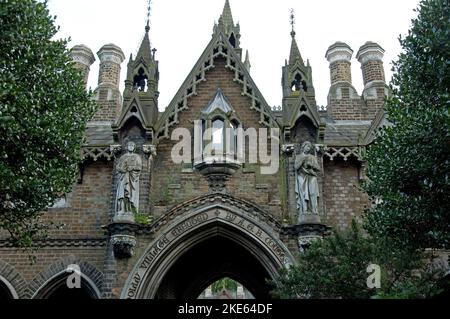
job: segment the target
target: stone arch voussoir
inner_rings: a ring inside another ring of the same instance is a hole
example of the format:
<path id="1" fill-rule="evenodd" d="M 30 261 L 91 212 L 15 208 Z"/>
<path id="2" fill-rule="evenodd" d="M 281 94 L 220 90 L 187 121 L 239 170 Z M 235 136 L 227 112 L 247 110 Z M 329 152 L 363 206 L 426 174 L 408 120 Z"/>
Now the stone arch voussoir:
<path id="1" fill-rule="evenodd" d="M 8 288 L 15 299 L 24 299 L 30 297 L 27 293 L 27 283 L 21 275 L 13 266 L 9 264 L 4 261 L 0 260 L 0 280 L 4 282 L 4 283 Z"/>
<path id="2" fill-rule="evenodd" d="M 98 298 L 102 297 L 100 292 L 103 282 L 103 273 L 89 263 L 73 255 L 69 255 L 60 259 L 47 267 L 47 268 L 36 275 L 29 285 L 29 293 L 31 298 L 39 298 L 41 290 L 45 289 L 46 285 L 59 276 L 65 273 L 69 266 L 74 264 L 80 267 L 82 278 L 86 280 L 91 287 L 95 292 Z"/>
<path id="3" fill-rule="evenodd" d="M 232 240 L 241 241 L 243 246 L 259 257 L 261 262 L 272 276 L 275 276 L 279 269 L 295 264 L 295 259 L 279 237 L 280 225 L 272 216 L 253 203 L 224 194 L 211 194 L 185 202 L 175 207 L 154 223 L 155 238 L 149 245 L 130 274 L 122 291 L 121 298 L 153 298 L 157 288 L 165 273 L 171 266 L 185 251 L 216 231 L 223 227 L 222 235 L 227 236 Z"/>

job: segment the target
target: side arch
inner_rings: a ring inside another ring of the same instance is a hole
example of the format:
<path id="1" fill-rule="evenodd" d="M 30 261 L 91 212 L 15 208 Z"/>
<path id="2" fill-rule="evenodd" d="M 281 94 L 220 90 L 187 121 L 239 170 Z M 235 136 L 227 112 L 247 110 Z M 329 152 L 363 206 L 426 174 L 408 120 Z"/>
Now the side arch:
<path id="1" fill-rule="evenodd" d="M 79 259 L 72 255 L 62 258 L 48 267 L 34 278 L 30 284 L 30 289 L 32 292 L 32 299 L 48 299 L 52 294 L 54 292 L 65 284 L 67 278 L 70 274 L 67 270 L 69 265 L 75 265 L 79 266 L 81 274 L 81 280 L 82 288 L 91 299 L 100 299 L 101 295 L 99 287 L 101 287 L 103 282 L 103 274 L 88 262 Z"/>
<path id="2" fill-rule="evenodd" d="M 281 268 L 288 267 L 296 262 L 289 251 L 278 237 L 278 231 L 265 221 L 271 222 L 268 216 L 250 214 L 237 205 L 230 205 L 230 197 L 224 199 L 216 194 L 207 196 L 199 202 L 205 204 L 188 210 L 189 205 L 184 204 L 185 210 L 183 215 L 175 216 L 170 212 L 164 216 L 169 215 L 172 220 L 163 228 L 160 224 L 161 231 L 148 247 L 130 274 L 122 291 L 121 298 L 137 299 L 152 298 L 178 298 L 189 299 L 196 298 L 200 292 L 216 279 L 225 275 L 236 279 L 248 287 L 257 298 L 269 298 L 266 279 L 274 279 Z M 182 286 L 183 277 L 176 277 L 178 273 L 183 273 L 183 269 L 189 268 L 190 273 L 182 274 L 190 280 Z M 254 274 L 246 267 L 246 263 L 254 265 Z M 219 268 L 227 263 L 227 257 L 231 260 L 229 267 Z M 241 256 L 241 263 L 236 262 L 236 255 Z M 166 279 L 170 274 L 174 285 Z"/>
<path id="3" fill-rule="evenodd" d="M 0 282 L 5 290 L 8 292 L 9 297 L 13 299 L 17 299 L 26 298 L 27 296 L 26 290 L 27 284 L 26 282 L 20 274 L 14 267 L 4 261 L 0 260 Z"/>

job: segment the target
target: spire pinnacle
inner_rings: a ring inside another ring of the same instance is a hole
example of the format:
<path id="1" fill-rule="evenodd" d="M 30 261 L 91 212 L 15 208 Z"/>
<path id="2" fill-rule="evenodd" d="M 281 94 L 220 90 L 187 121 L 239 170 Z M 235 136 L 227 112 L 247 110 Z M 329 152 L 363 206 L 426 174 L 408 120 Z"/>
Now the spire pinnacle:
<path id="1" fill-rule="evenodd" d="M 147 16 L 146 23 L 145 32 L 148 33 L 150 29 L 150 23 L 151 7 L 151 0 L 148 0 L 147 7 Z"/>
<path id="2" fill-rule="evenodd" d="M 222 22 L 225 27 L 226 28 L 233 27 L 234 25 L 233 16 L 232 18 L 231 8 L 229 2 L 229 0 L 226 0 L 222 14 L 219 20 L 221 22 Z"/>
<path id="3" fill-rule="evenodd" d="M 245 58 L 244 65 L 246 68 L 249 73 L 250 71 L 251 65 L 249 57 L 249 53 L 247 49 L 246 51 L 246 55 Z"/>
<path id="4" fill-rule="evenodd" d="M 152 59 L 151 48 L 150 40 L 149 36 L 150 26 L 151 6 L 151 0 L 148 0 L 147 5 L 147 16 L 145 29 L 145 33 L 143 38 L 136 56 L 136 58 L 142 57 L 146 59 Z"/>
<path id="5" fill-rule="evenodd" d="M 291 35 L 293 39 L 294 38 L 296 34 L 294 29 L 295 21 L 295 12 L 293 8 L 291 8 L 290 11 L 290 23 L 292 27 Z"/>
<path id="6" fill-rule="evenodd" d="M 298 59 L 302 65 L 304 64 L 303 60 L 301 56 L 300 51 L 297 44 L 296 39 L 295 40 L 296 33 L 294 29 L 295 21 L 295 16 L 294 9 L 290 9 L 290 23 L 292 27 L 291 35 L 292 39 L 291 46 L 289 61 L 289 64 L 294 64 Z"/>

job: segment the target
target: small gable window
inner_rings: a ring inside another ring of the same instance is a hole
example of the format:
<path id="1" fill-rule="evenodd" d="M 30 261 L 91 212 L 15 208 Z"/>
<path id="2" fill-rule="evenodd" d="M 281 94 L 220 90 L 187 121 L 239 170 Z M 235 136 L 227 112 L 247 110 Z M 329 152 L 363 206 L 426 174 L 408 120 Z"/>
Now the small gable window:
<path id="1" fill-rule="evenodd" d="M 215 152 L 223 152 L 224 148 L 223 149 L 224 141 L 224 121 L 221 119 L 215 119 L 212 123 L 212 150 Z"/>
<path id="2" fill-rule="evenodd" d="M 202 151 L 202 161 L 219 162 L 231 160 L 236 160 L 238 156 L 238 152 L 237 148 L 238 144 L 238 130 L 241 126 L 239 121 L 236 116 L 235 112 L 231 105 L 220 89 L 218 89 L 214 97 L 209 104 L 205 106 L 201 114 L 201 121 L 202 125 L 201 132 L 201 140 L 199 144 Z"/>

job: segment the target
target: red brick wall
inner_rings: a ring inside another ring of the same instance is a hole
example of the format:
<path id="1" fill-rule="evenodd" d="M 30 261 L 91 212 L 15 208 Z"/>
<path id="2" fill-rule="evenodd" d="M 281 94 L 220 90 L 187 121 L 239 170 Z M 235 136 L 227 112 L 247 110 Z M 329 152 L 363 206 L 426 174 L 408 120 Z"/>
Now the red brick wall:
<path id="1" fill-rule="evenodd" d="M 164 212 L 172 204 L 179 203 L 193 197 L 205 194 L 208 190 L 208 184 L 203 176 L 197 172 L 191 173 L 182 173 L 182 166 L 173 164 L 171 158 L 172 147 L 178 142 L 165 139 L 158 144 L 158 155 L 154 162 L 155 166 L 152 179 L 152 190 L 151 197 L 156 206 L 155 212 L 157 216 Z M 225 67 L 225 60 L 221 58 L 214 60 L 215 67 L 206 73 L 206 81 L 197 86 L 197 95 L 188 99 L 189 109 L 182 111 L 179 115 L 179 126 L 193 130 L 193 120 L 200 119 L 200 114 L 202 110 L 213 98 L 219 85 L 224 94 L 230 102 L 242 124 L 244 129 L 251 127 L 257 129 L 263 126 L 259 125 L 260 114 L 250 108 L 251 98 L 241 95 L 242 89 L 241 85 L 233 81 L 234 74 Z M 259 175 L 259 169 L 252 169 L 247 166 L 244 174 L 241 169 L 233 175 L 227 183 L 227 190 L 233 195 L 247 199 L 256 203 L 271 211 L 276 215 L 280 215 L 280 204 L 271 205 L 278 202 L 279 192 L 279 175 Z M 248 144 L 246 154 L 248 162 Z M 170 133 L 175 127 L 171 127 Z"/>
<path id="2" fill-rule="evenodd" d="M 362 68 L 363 78 L 364 85 L 370 82 L 375 81 L 385 81 L 385 75 L 384 71 L 383 62 L 378 60 L 372 60 L 367 62 L 360 68 Z"/>
<path id="3" fill-rule="evenodd" d="M 106 250 L 105 246 L 100 246 L 96 247 L 62 248 L 41 248 L 34 254 L 37 258 L 35 263 L 31 266 L 29 256 L 23 250 L 19 250 L 8 248 L 0 248 L 0 252 L 1 260 L 13 266 L 15 270 L 19 272 L 22 277 L 29 283 L 38 275 L 49 268 L 53 264 L 59 260 L 75 255 L 77 260 L 81 260 L 87 262 L 99 270 L 103 269 Z"/>
<path id="4" fill-rule="evenodd" d="M 114 85 L 119 88 L 120 82 L 120 76 L 121 66 L 118 64 L 114 62 L 110 61 L 105 61 L 100 63 L 100 65 L 98 81 L 99 84 L 109 83 Z"/>
<path id="5" fill-rule="evenodd" d="M 381 85 L 375 88 L 376 96 L 366 100 L 359 96 L 354 95 L 352 98 L 349 91 L 353 89 L 344 84 L 333 88 L 334 92 L 329 100 L 329 104 L 327 110 L 328 115 L 332 117 L 335 120 L 373 120 L 379 110 L 383 108 L 385 101 L 385 86 Z M 335 94 L 336 90 L 340 90 L 340 98 Z"/>
<path id="6" fill-rule="evenodd" d="M 96 90 L 97 97 L 98 101 L 98 108 L 95 114 L 91 120 L 94 121 L 109 121 L 114 122 L 117 118 L 119 114 L 120 106 L 122 100 L 121 95 L 118 89 L 113 86 L 107 85 L 99 86 Z"/>
<path id="7" fill-rule="evenodd" d="M 352 162 L 348 163 L 339 160 L 335 161 L 327 161 L 324 162 L 324 195 L 326 211 L 323 221 L 328 225 L 336 228 L 342 230 L 350 226 L 352 218 L 359 218 L 366 205 L 368 205 L 368 198 L 359 188 L 359 177 L 357 164 Z"/>
<path id="8" fill-rule="evenodd" d="M 44 221 L 51 221 L 58 224 L 62 223 L 66 225 L 62 230 L 54 230 L 49 233 L 50 237 L 55 238 L 74 238 L 89 237 L 104 238 L 103 230 L 100 227 L 109 223 L 109 217 L 108 215 L 111 201 L 112 162 L 105 163 L 99 162 L 94 162 L 85 167 L 82 184 L 75 184 L 72 192 L 68 197 L 68 208 L 52 208 L 44 217 Z"/>
<path id="9" fill-rule="evenodd" d="M 330 75 L 331 83 L 333 84 L 337 82 L 344 81 L 351 83 L 352 82 L 351 67 L 351 63 L 347 61 L 340 60 L 335 62 L 330 65 Z"/>

